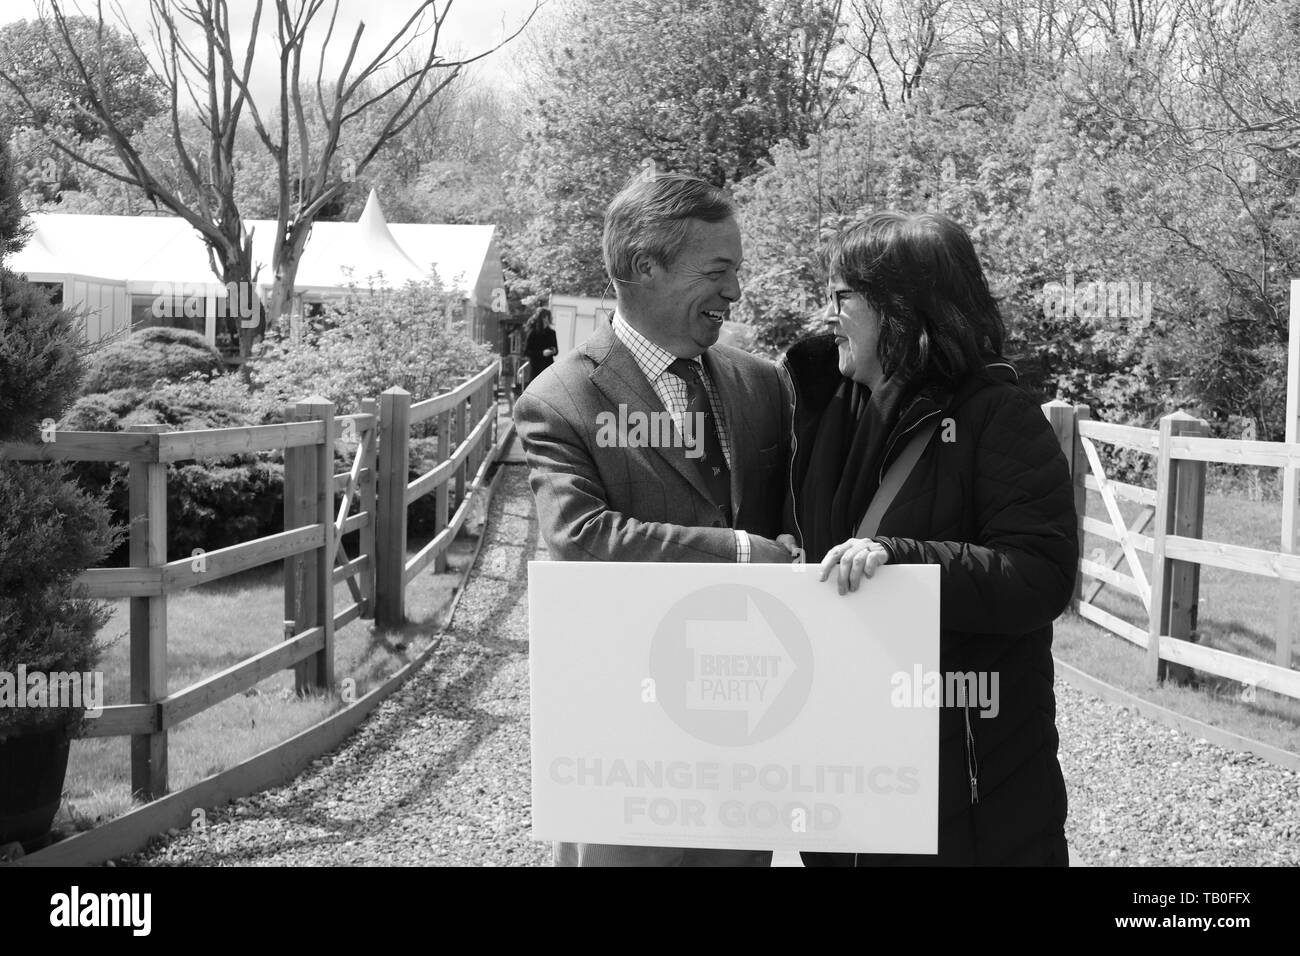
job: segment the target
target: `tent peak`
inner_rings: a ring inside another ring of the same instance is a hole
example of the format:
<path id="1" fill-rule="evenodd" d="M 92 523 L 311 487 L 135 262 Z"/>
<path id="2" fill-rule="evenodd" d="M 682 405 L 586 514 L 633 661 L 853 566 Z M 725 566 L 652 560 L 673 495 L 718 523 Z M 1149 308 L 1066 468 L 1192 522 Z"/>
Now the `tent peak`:
<path id="1" fill-rule="evenodd" d="M 369 192 L 366 203 L 357 223 L 362 227 L 364 233 L 370 234 L 382 231 L 387 233 L 387 223 L 376 190 L 372 187 Z"/>

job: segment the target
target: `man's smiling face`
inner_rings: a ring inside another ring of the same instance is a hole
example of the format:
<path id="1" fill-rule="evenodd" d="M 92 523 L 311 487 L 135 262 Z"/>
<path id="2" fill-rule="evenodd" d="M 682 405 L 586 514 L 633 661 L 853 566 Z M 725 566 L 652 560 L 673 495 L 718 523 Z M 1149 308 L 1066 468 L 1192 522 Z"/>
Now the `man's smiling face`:
<path id="1" fill-rule="evenodd" d="M 716 343 L 730 307 L 741 295 L 738 273 L 742 259 L 741 240 L 738 224 L 733 217 L 718 222 L 690 219 L 687 237 L 675 261 L 667 266 L 649 262 L 642 275 L 642 314 L 647 327 L 638 329 L 650 339 L 679 357 L 694 358 Z"/>

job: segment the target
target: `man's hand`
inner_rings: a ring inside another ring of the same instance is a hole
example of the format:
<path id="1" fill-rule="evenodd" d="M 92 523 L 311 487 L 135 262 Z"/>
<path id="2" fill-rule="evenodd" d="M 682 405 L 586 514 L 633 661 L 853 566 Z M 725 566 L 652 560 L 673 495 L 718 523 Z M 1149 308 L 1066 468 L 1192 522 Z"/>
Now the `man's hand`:
<path id="1" fill-rule="evenodd" d="M 788 533 L 784 533 L 777 536 L 776 542 L 786 548 L 791 553 L 793 563 L 802 563 L 805 559 L 805 552 L 798 544 L 794 536 Z"/>
<path id="2" fill-rule="evenodd" d="M 792 536 L 788 534 L 783 534 L 775 541 L 750 533 L 751 551 L 750 563 L 766 563 L 789 564 L 793 561 L 795 553 L 799 551 Z"/>

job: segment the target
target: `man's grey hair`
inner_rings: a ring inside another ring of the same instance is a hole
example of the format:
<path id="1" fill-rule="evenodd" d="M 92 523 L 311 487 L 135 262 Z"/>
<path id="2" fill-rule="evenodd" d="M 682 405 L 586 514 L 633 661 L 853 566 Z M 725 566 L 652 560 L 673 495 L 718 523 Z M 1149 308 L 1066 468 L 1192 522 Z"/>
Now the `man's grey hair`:
<path id="1" fill-rule="evenodd" d="M 643 252 L 664 268 L 671 268 L 685 243 L 692 219 L 715 223 L 735 217 L 735 204 L 725 191 L 699 178 L 682 174 L 659 174 L 653 177 L 639 176 L 623 188 L 611 203 L 606 212 L 603 239 L 603 253 L 606 270 L 612 279 L 618 282 L 631 282 L 633 257 Z"/>

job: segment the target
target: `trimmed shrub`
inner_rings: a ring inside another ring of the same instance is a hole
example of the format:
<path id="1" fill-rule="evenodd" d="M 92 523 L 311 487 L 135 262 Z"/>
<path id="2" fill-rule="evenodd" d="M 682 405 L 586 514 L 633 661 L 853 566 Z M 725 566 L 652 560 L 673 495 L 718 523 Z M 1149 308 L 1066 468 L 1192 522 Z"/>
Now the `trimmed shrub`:
<path id="1" fill-rule="evenodd" d="M 268 454 L 236 456 L 216 461 L 174 463 L 168 467 L 168 557 L 173 560 L 189 556 L 194 548 L 215 549 L 283 531 L 283 464 Z"/>
<path id="2" fill-rule="evenodd" d="M 65 465 L 0 460 L 0 640 L 0 671 L 16 673 L 20 665 L 32 672 L 91 670 L 104 650 L 95 637 L 107 619 L 107 606 L 88 598 L 75 580 L 82 570 L 99 563 L 120 540 L 105 503 L 77 486 Z M 52 306 L 44 295 L 30 292 L 21 278 L 0 269 L 3 304 L 0 315 L 0 441 L 33 441 L 33 427 L 44 418 L 58 416 L 76 389 L 82 366 L 80 356 L 81 339 L 70 314 Z M 70 731 L 79 715 L 77 708 L 0 708 L 0 737 L 38 727 L 60 726 Z"/>
<path id="3" fill-rule="evenodd" d="M 152 388 L 157 382 L 177 382 L 196 374 L 210 378 L 223 370 L 224 366 L 219 352 L 207 343 L 202 336 L 192 331 L 165 327 L 156 327 L 142 330 L 101 350 L 92 358 L 82 389 L 84 395 L 130 388 Z"/>
<path id="4" fill-rule="evenodd" d="M 66 406 L 69 396 L 74 394 L 85 370 L 82 339 L 72 328 L 69 315 L 51 304 L 45 293 L 7 270 L 0 270 L 0 426 L 7 440 L 31 441 L 41 420 L 58 418 Z"/>
<path id="5" fill-rule="evenodd" d="M 283 455 L 275 452 L 169 464 L 167 476 L 168 518 L 168 559 L 188 556 L 197 546 L 210 550 L 283 530 Z M 59 426 L 67 430 L 122 431 L 132 424 L 161 424 L 172 430 L 192 430 L 265 424 L 268 407 L 249 393 L 236 374 L 219 375 L 209 380 L 197 373 L 147 392 L 134 388 L 83 396 L 71 408 Z M 75 465 L 77 476 L 85 488 L 104 492 L 117 520 L 127 521 L 129 502 L 129 464 L 86 462 Z M 113 560 L 125 564 L 127 556 L 123 546 Z"/>
<path id="6" fill-rule="evenodd" d="M 101 649 L 92 638 L 108 619 L 108 606 L 84 598 L 74 581 L 80 571 L 101 562 L 118 538 L 104 504 L 69 481 L 65 465 L 3 461 L 0 465 L 0 499 L 7 505 L 0 509 L 0 671 L 15 673 L 20 663 L 30 671 L 87 671 L 98 659 Z M 34 724 L 36 714 L 17 711 L 0 715 L 0 737 L 6 728 Z"/>
<path id="7" fill-rule="evenodd" d="M 109 534 L 106 513 L 72 482 L 64 481 L 64 466 L 39 463 L 13 463 L 23 465 L 0 474 L 0 500 L 26 503 L 23 509 L 8 507 L 0 509 L 0 592 L 12 595 L 38 591 L 45 582 L 67 573 L 75 574 L 102 559 L 100 544 Z"/>
<path id="8" fill-rule="evenodd" d="M 98 393 L 80 397 L 65 414 L 60 424 L 61 428 L 72 431 L 121 431 L 120 420 L 140 404 L 144 396 L 139 389 L 124 389 L 106 393 Z"/>

